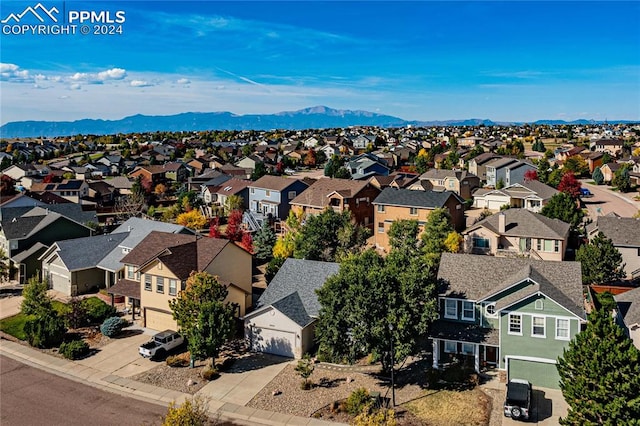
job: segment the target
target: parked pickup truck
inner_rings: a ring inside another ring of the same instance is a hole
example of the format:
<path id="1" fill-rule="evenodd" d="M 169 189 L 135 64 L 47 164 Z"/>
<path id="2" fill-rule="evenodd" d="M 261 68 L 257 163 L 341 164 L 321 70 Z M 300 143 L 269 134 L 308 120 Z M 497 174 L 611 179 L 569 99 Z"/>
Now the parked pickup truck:
<path id="1" fill-rule="evenodd" d="M 166 330 L 153 336 L 153 339 L 146 343 L 142 344 L 139 348 L 139 354 L 146 358 L 160 358 L 164 356 L 169 352 L 184 343 L 184 339 L 178 332 L 171 330 Z"/>

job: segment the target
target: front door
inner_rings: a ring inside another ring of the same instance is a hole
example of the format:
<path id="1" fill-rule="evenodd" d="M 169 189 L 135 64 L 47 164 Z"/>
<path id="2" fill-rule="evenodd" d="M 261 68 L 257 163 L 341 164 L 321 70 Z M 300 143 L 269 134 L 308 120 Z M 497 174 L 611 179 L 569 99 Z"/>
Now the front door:
<path id="1" fill-rule="evenodd" d="M 488 364 L 493 365 L 497 365 L 498 359 L 498 348 L 494 346 L 485 346 L 485 362 Z"/>

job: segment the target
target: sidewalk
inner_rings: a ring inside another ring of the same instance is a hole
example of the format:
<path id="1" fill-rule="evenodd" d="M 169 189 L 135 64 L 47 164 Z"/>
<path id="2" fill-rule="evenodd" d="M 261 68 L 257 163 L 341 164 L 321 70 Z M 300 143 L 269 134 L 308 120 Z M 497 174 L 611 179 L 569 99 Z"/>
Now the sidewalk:
<path id="1" fill-rule="evenodd" d="M 31 366 L 42 369 L 62 377 L 125 396 L 165 406 L 174 401 L 179 404 L 192 395 L 154 386 L 133 380 L 77 362 L 59 358 L 49 355 L 27 346 L 7 340 L 0 339 L 0 354 Z M 203 388 L 198 394 L 207 398 L 209 403 L 210 415 L 239 424 L 287 425 L 296 426 L 321 426 L 336 425 L 337 423 L 254 409 L 238 404 L 211 398 L 220 386 L 216 387 L 217 381 L 213 381 Z M 251 383 L 246 386 L 251 388 L 257 384 Z"/>

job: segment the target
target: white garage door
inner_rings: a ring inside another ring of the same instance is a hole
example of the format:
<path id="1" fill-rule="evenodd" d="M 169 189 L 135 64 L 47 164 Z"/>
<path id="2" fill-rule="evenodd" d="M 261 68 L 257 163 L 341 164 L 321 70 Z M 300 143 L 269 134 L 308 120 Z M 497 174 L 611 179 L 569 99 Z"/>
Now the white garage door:
<path id="1" fill-rule="evenodd" d="M 500 200 L 490 200 L 489 199 L 487 208 L 491 210 L 500 210 L 501 206 L 505 204 L 504 201 Z"/>
<path id="2" fill-rule="evenodd" d="M 288 357 L 294 357 L 295 337 L 294 333 L 280 330 L 265 328 L 253 328 L 251 342 L 252 350 L 267 353 Z"/>
<path id="3" fill-rule="evenodd" d="M 49 275 L 50 285 L 53 290 L 60 292 L 66 295 L 71 295 L 69 277 L 52 271 Z"/>
<path id="4" fill-rule="evenodd" d="M 166 313 L 152 310 L 148 309 L 145 309 L 145 326 L 153 330 L 162 331 L 170 329 L 171 330 L 177 331 L 177 324 L 173 319 L 171 314 Z"/>

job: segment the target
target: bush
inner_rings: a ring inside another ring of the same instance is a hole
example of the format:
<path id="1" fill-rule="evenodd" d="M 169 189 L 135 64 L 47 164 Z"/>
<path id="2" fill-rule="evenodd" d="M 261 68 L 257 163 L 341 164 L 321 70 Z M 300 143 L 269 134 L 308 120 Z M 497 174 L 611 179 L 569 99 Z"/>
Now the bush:
<path id="1" fill-rule="evenodd" d="M 115 308 L 107 304 L 98 298 L 92 297 L 93 298 L 84 299 L 85 306 L 87 310 L 87 316 L 89 323 L 96 324 L 104 322 L 107 318 L 115 316 L 117 312 Z"/>
<path id="2" fill-rule="evenodd" d="M 69 342 L 65 342 L 60 345 L 59 351 L 65 358 L 73 360 L 81 358 L 89 353 L 89 345 L 85 341 L 81 340 L 74 340 Z"/>
<path id="3" fill-rule="evenodd" d="M 64 323 L 64 319 L 57 314 L 53 309 L 40 312 L 37 317 L 27 320 L 24 326 L 24 330 L 28 343 L 32 346 L 40 348 L 50 348 L 59 345 L 62 341 L 66 332 L 66 328 Z"/>
<path id="4" fill-rule="evenodd" d="M 86 305 L 80 298 L 75 297 L 70 300 L 68 306 L 68 310 L 65 315 L 66 324 L 70 328 L 76 329 L 87 325 L 87 310 Z"/>
<path id="5" fill-rule="evenodd" d="M 395 414 L 394 410 L 391 409 L 387 410 L 378 410 L 372 413 L 363 412 L 356 417 L 352 423 L 353 426 L 396 426 L 397 422 L 395 418 Z"/>
<path id="6" fill-rule="evenodd" d="M 370 405 L 371 401 L 369 393 L 365 388 L 358 388 L 351 394 L 345 402 L 345 409 L 351 416 L 356 416 L 360 414 Z"/>
<path id="7" fill-rule="evenodd" d="M 219 374 L 217 370 L 213 368 L 205 368 L 201 373 L 202 378 L 208 381 L 214 380 L 219 377 Z"/>
<path id="8" fill-rule="evenodd" d="M 120 333 L 124 327 L 127 323 L 126 321 L 118 317 L 110 317 L 104 321 L 100 327 L 100 330 L 103 335 L 107 337 L 113 337 Z"/>
<path id="9" fill-rule="evenodd" d="M 21 312 L 25 315 L 37 315 L 41 311 L 51 310 L 51 303 L 52 299 L 47 295 L 48 286 L 47 282 L 38 280 L 36 277 L 32 277 L 24 287 L 22 292 L 23 300 L 21 304 Z"/>
<path id="10" fill-rule="evenodd" d="M 209 424 L 208 411 L 206 400 L 199 397 L 194 397 L 186 400 L 181 405 L 177 406 L 173 402 L 169 405 L 167 414 L 163 420 L 162 426 L 203 426 Z"/>
<path id="11" fill-rule="evenodd" d="M 166 364 L 171 367 L 185 367 L 189 366 L 190 362 L 189 359 L 187 359 L 183 357 L 178 355 L 173 355 L 175 356 L 168 356 L 166 360 Z"/>

